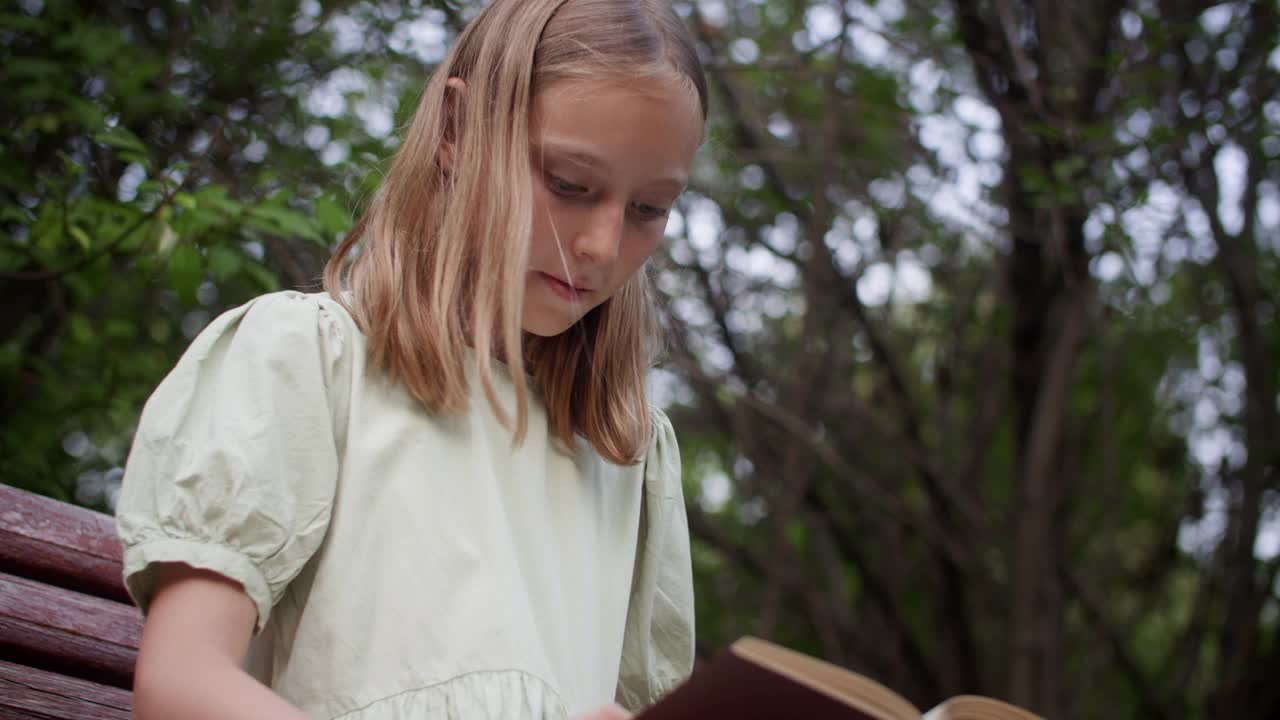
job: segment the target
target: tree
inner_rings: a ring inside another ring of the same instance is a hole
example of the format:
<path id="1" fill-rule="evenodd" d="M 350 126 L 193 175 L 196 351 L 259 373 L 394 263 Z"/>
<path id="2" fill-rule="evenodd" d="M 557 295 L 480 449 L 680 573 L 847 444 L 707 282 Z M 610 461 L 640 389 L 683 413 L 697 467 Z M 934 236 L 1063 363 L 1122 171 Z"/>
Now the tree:
<path id="1" fill-rule="evenodd" d="M 694 429 L 689 460 L 702 486 L 730 488 L 692 515 L 707 579 L 702 592 L 730 606 L 704 624 L 719 642 L 746 624 L 872 671 L 926 705 L 954 692 L 990 692 L 1056 717 L 1131 714 L 1147 717 L 1264 716 L 1277 710 L 1260 679 L 1274 673 L 1275 561 L 1254 554 L 1262 517 L 1274 506 L 1273 452 L 1262 439 L 1275 405 L 1274 341 L 1256 321 L 1223 356 L 1255 354 L 1244 407 L 1244 467 L 1205 467 L 1186 442 L 1196 440 L 1185 419 L 1199 399 L 1163 389 L 1201 373 L 1202 333 L 1219 322 L 1200 313 L 1205 265 L 1226 267 L 1228 315 L 1268 314 L 1274 250 L 1255 241 L 1274 128 L 1263 110 L 1274 98 L 1274 8 L 1244 3 L 1223 5 L 1241 50 L 1225 75 L 1220 52 L 1229 31 L 1209 30 L 1197 7 L 1115 2 L 1051 4 L 995 1 L 946 5 L 719 3 L 715 19 L 691 6 L 720 100 L 718 161 L 686 208 L 686 238 L 673 247 L 668 293 L 684 396 L 678 425 Z M 1191 173 L 1212 189 L 1234 177 L 1182 151 L 1186 143 L 1210 148 L 1181 122 L 1185 107 L 1226 106 L 1230 93 L 1253 148 L 1240 215 L 1252 218 L 1235 239 L 1215 238 L 1207 258 L 1163 259 L 1166 238 L 1135 230 L 1124 216 L 1151 212 L 1153 196 L 1200 199 L 1203 215 L 1221 216 L 1217 195 L 1180 178 Z M 1194 548 L 1178 539 L 1214 517 L 1205 489 L 1226 486 L 1232 500 L 1225 540 Z M 937 187 L 939 172 L 997 177 L 968 214 Z M 1124 130 L 1157 102 L 1172 116 L 1138 136 Z M 972 116 L 981 124 L 940 142 L 929 137 Z M 1227 589 L 1231 613 L 1214 616 L 1219 588 Z M 923 266 L 929 290 L 921 296 L 911 289 Z M 1179 74 L 1199 80 L 1190 101 Z M 699 236 L 719 223 L 719 246 Z M 1134 172 L 1135 150 L 1152 160 Z"/>
<path id="2" fill-rule="evenodd" d="M 0 480 L 51 494 L 101 506 L 123 459 L 142 402 L 195 333 L 222 309 L 280 287 L 314 287 L 332 240 L 349 225 L 353 201 L 367 192 L 365 179 L 389 151 L 390 111 L 366 124 L 359 109 L 413 93 L 408 78 L 423 67 L 382 6 L 277 2 L 242 8 L 226 3 L 87 3 L 53 0 L 27 3 L 0 16 L 0 54 L 12 109 L 0 125 L 0 374 Z"/>

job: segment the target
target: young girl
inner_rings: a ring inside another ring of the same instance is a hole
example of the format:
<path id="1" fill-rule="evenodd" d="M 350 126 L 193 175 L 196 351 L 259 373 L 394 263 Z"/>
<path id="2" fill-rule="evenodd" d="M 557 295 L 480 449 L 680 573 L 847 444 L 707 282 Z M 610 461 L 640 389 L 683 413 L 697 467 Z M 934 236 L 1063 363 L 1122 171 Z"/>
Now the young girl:
<path id="1" fill-rule="evenodd" d="M 706 116 L 706 84 L 686 30 L 664 0 L 495 0 L 470 23 L 430 83 L 380 191 L 326 269 L 327 296 L 286 292 L 265 296 L 219 317 L 198 337 L 143 410 L 118 510 L 128 589 L 147 615 L 133 698 L 138 718 L 317 718 L 353 720 L 616 717 L 648 704 L 686 676 L 694 659 L 691 572 L 677 447 L 668 420 L 645 401 L 644 378 L 654 347 L 654 325 L 643 267 L 663 236 L 667 211 L 685 184 Z"/>

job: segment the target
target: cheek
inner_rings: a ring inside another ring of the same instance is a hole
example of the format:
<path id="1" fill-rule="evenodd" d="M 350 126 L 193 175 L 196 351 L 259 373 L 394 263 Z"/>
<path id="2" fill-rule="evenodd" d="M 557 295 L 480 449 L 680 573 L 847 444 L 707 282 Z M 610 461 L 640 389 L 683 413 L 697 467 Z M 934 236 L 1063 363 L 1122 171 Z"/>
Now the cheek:
<path id="1" fill-rule="evenodd" d="M 554 231 L 553 226 L 553 218 L 554 214 L 551 201 L 546 190 L 535 185 L 532 195 L 532 251 L 536 253 L 542 246 L 553 242 Z"/>
<path id="2" fill-rule="evenodd" d="M 628 238 L 628 242 L 624 243 L 624 248 L 619 258 L 618 267 L 618 283 L 619 287 L 638 271 L 657 249 L 663 237 L 662 229 L 656 231 L 648 230 L 638 232 L 636 236 Z"/>

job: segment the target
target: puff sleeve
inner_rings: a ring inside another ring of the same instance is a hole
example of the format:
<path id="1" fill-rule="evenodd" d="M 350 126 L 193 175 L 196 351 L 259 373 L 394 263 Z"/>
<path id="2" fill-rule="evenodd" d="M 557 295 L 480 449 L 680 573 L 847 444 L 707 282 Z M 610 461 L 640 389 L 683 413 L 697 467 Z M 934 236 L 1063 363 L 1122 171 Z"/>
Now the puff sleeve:
<path id="1" fill-rule="evenodd" d="M 127 464 L 116 514 L 124 552 L 125 585 L 145 614 L 154 589 L 154 570 L 156 563 L 179 562 L 216 572 L 241 584 L 257 608 L 259 632 L 289 583 L 318 548 L 328 528 L 345 430 L 351 364 L 338 305 L 326 297 L 284 292 L 267 295 L 219 316 L 200 334 L 145 404 Z"/>
<path id="2" fill-rule="evenodd" d="M 656 409 L 652 410 L 654 439 L 644 461 L 644 495 L 636 562 L 627 617 L 616 700 L 633 712 L 651 704 L 690 675 L 694 660 L 694 610 L 689 532 L 682 488 L 680 456 L 674 432 L 665 414 Z"/>

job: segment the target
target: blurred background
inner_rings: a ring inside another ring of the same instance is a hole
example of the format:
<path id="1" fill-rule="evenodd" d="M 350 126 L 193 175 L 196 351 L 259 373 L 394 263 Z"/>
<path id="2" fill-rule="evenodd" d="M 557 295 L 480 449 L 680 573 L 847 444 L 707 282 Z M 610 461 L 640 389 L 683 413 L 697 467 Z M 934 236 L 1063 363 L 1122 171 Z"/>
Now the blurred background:
<path id="1" fill-rule="evenodd" d="M 1056 718 L 1280 718 L 1280 425 L 1277 421 L 1280 262 L 1280 6 L 1275 1 L 1208 3 L 1185 0 L 676 0 L 700 45 L 714 97 L 708 139 L 655 264 L 670 346 L 651 387 L 681 436 L 697 586 L 699 649 L 705 654 L 747 632 L 768 637 L 872 675 L 925 707 L 959 691 L 996 694 Z M 302 0 L 107 2 L 8 0 L 0 19 L 0 481 L 110 512 L 141 404 L 193 336 L 220 311 L 276 288 L 315 289 L 325 258 L 373 190 L 428 74 L 478 3 Z"/>

